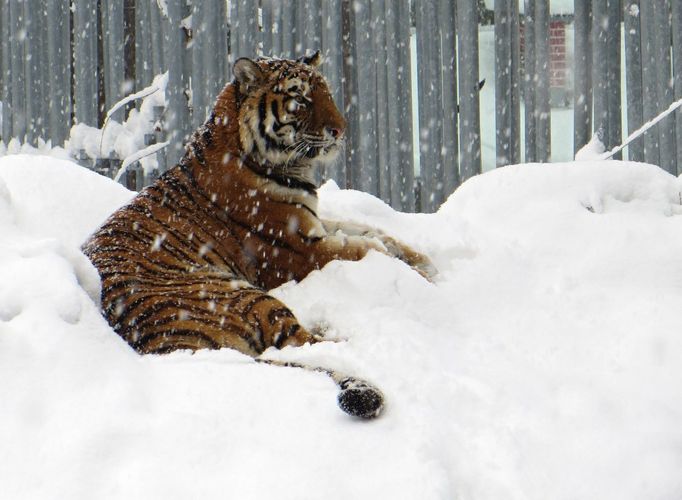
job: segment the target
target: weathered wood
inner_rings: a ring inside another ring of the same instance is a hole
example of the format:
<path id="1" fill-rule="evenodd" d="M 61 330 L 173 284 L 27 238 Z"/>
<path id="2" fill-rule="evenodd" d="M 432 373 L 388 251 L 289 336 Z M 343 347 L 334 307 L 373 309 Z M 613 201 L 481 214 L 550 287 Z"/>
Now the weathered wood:
<path id="1" fill-rule="evenodd" d="M 433 212 L 444 201 L 443 182 L 444 173 L 441 152 L 443 146 L 443 119 L 442 96 L 440 31 L 438 27 L 438 0 L 425 0 L 418 3 L 415 8 L 417 35 L 417 56 L 418 66 L 417 70 L 419 90 L 420 174 L 424 189 L 430 195 L 422 198 L 422 211 Z"/>
<path id="2" fill-rule="evenodd" d="M 76 123 L 83 123 L 93 126 L 97 126 L 98 107 L 97 96 L 98 98 L 97 27 L 97 0 L 81 0 L 74 3 L 74 56 L 73 60 L 74 70 L 74 99 L 75 119 Z"/>
<path id="3" fill-rule="evenodd" d="M 168 104 L 166 115 L 169 145 L 167 153 L 168 166 L 173 166 L 178 162 L 184 151 L 184 144 L 191 129 L 188 106 L 186 95 L 187 89 L 187 75 L 183 73 L 185 68 L 183 59 L 187 56 L 185 34 L 181 25 L 183 11 L 179 2 L 167 2 L 167 9 L 166 30 L 167 35 L 164 57 L 168 64 L 169 79 L 166 92 Z"/>
<path id="4" fill-rule="evenodd" d="M 520 135 L 519 128 L 520 124 L 519 73 L 519 36 L 518 3 L 514 0 L 501 0 L 495 3 L 495 99 L 496 121 L 496 163 L 498 167 L 520 162 Z"/>
<path id="5" fill-rule="evenodd" d="M 671 19 L 672 23 L 673 55 L 674 95 L 676 100 L 682 99 L 682 0 L 672 0 L 672 15 Z M 676 135 L 677 176 L 682 174 L 682 110 L 678 109 L 675 113 L 676 127 L 675 131 Z"/>
<path id="6" fill-rule="evenodd" d="M 670 22 L 670 0 L 657 0 L 652 3 L 654 19 L 653 41 L 655 58 L 656 80 L 656 89 L 658 96 L 658 109 L 654 112 L 655 116 L 668 108 L 673 101 L 673 84 L 671 57 L 671 40 L 672 36 Z M 670 115 L 661 121 L 657 128 L 659 132 L 659 147 L 660 161 L 658 165 L 672 174 L 677 175 L 676 133 L 675 128 L 675 115 Z"/>
<path id="7" fill-rule="evenodd" d="M 13 136 L 12 125 L 12 101 L 11 88 L 13 79 L 10 77 L 11 65 L 11 46 L 10 35 L 11 31 L 10 24 L 10 0 L 0 0 L 0 37 L 10 43 L 4 44 L 0 44 L 1 58 L 0 76 L 1 86 L 1 94 L 0 98 L 3 104 L 2 137 L 2 141 L 7 145 Z"/>
<path id="8" fill-rule="evenodd" d="M 459 162 L 458 118 L 457 105 L 458 97 L 457 86 L 457 66 L 456 39 L 454 28 L 456 21 L 455 3 L 450 0 L 439 0 L 437 13 L 438 19 L 438 26 L 441 42 L 441 56 L 440 60 L 441 80 L 442 147 L 438 152 L 442 166 L 442 183 L 443 201 L 460 185 Z"/>
<path id="9" fill-rule="evenodd" d="M 619 145 L 622 141 L 622 113 L 621 100 L 622 96 L 621 81 L 621 0 L 607 0 L 606 15 L 607 34 L 606 39 L 607 60 L 602 63 L 606 65 L 607 79 L 607 89 L 606 96 L 608 115 L 608 125 L 609 149 Z M 622 160 L 622 154 L 618 153 L 614 158 Z"/>
<path id="10" fill-rule="evenodd" d="M 653 2 L 642 1 L 639 7 L 640 13 L 642 69 L 642 85 L 643 101 L 643 118 L 645 122 L 655 117 L 661 108 L 659 101 L 657 86 L 657 56 L 654 41 L 656 27 L 655 22 Z M 643 135 L 644 149 L 644 158 L 647 163 L 660 164 L 660 156 L 659 141 L 660 133 L 657 127 Z"/>
<path id="11" fill-rule="evenodd" d="M 590 141 L 592 134 L 592 104 L 593 100 L 592 83 L 592 69 L 591 4 L 590 0 L 574 0 L 574 7 L 575 18 L 574 27 L 574 152 L 576 152 Z"/>
<path id="12" fill-rule="evenodd" d="M 457 2 L 458 53 L 459 69 L 460 143 L 460 173 L 462 181 L 481 173 L 481 140 L 479 94 L 478 14 L 477 4 L 476 0 L 463 0 Z"/>
<path id="13" fill-rule="evenodd" d="M 630 134 L 643 125 L 642 61 L 641 56 L 641 37 L 639 0 L 630 0 L 624 4 L 624 29 L 626 73 L 627 111 L 628 133 Z M 636 161 L 644 161 L 644 147 L 642 139 L 632 142 L 628 149 L 628 159 Z"/>
<path id="14" fill-rule="evenodd" d="M 12 119 L 12 136 L 23 142 L 26 138 L 28 125 L 27 121 L 26 66 L 26 39 L 28 27 L 26 22 L 23 2 L 10 1 L 9 5 L 10 33 L 9 41 L 10 57 L 10 72 L 12 76 L 11 87 L 11 104 L 9 108 L 10 114 L 5 119 Z"/>
<path id="15" fill-rule="evenodd" d="M 537 96 L 535 100 L 536 109 L 535 113 L 537 138 L 535 155 L 536 161 L 545 162 L 551 161 L 551 120 L 550 97 L 550 82 L 549 78 L 550 70 L 549 43 L 549 0 L 535 0 L 535 33 L 534 38 L 536 59 L 535 63 L 536 89 Z"/>
<path id="16" fill-rule="evenodd" d="M 536 91 L 537 79 L 535 45 L 535 4 L 534 0 L 525 0 L 524 11 L 524 73 L 525 129 L 524 133 L 525 141 L 525 162 L 533 162 L 537 161 L 537 122 Z"/>
<path id="17" fill-rule="evenodd" d="M 48 129 L 53 145 L 62 145 L 67 138 L 71 123 L 71 63 L 69 13 L 68 5 L 60 0 L 50 0 L 46 3 L 47 23 L 47 59 L 53 63 L 45 66 L 51 68 L 48 72 L 49 82 L 48 108 L 49 112 L 49 120 Z"/>

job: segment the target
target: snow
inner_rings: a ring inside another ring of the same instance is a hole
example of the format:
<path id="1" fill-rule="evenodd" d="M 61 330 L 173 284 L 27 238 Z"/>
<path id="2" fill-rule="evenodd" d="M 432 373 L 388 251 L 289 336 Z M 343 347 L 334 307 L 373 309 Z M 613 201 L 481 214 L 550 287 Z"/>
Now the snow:
<path id="1" fill-rule="evenodd" d="M 268 357 L 328 366 L 367 378 L 383 390 L 388 404 L 382 417 L 369 423 L 348 417 L 335 406 L 336 388 L 325 375 L 253 363 L 251 359 L 230 350 L 140 357 L 103 321 L 96 306 L 97 275 L 77 247 L 108 214 L 134 195 L 117 184 L 66 161 L 35 155 L 0 158 L 0 425 L 0 480 L 5 498 L 136 499 L 234 498 L 245 499 L 595 499 L 665 499 L 682 497 L 682 400 L 677 396 L 682 375 L 682 337 L 678 320 L 682 304 L 682 214 L 679 179 L 653 166 L 628 162 L 596 161 L 505 167 L 468 180 L 433 214 L 400 214 L 370 195 L 326 184 L 320 191 L 320 215 L 375 225 L 430 255 L 440 272 L 433 284 L 426 281 L 400 262 L 373 252 L 360 262 L 334 262 L 299 283 L 289 283 L 274 291 L 306 325 L 325 324 L 332 342 L 268 353 Z"/>
<path id="2" fill-rule="evenodd" d="M 68 156 L 72 158 L 78 158 L 82 149 L 89 158 L 105 158 L 116 157 L 127 161 L 126 165 L 138 160 L 145 172 L 153 170 L 157 165 L 157 157 L 149 152 L 164 147 L 158 144 L 150 149 L 144 142 L 145 135 L 154 133 L 156 129 L 162 129 L 155 114 L 154 108 L 165 108 L 167 103 L 165 93 L 166 86 L 168 82 L 168 72 L 155 76 L 150 85 L 142 90 L 126 97 L 114 104 L 107 114 L 107 118 L 102 129 L 80 123 L 71 127 L 70 136 L 65 145 Z M 132 109 L 123 124 L 109 118 L 116 110 L 135 100 L 142 100 L 139 109 Z"/>
<path id="3" fill-rule="evenodd" d="M 575 161 L 582 161 L 604 159 L 608 158 L 603 158 L 605 147 L 600 137 L 601 134 L 598 132 L 592 136 L 591 140 L 575 153 Z"/>

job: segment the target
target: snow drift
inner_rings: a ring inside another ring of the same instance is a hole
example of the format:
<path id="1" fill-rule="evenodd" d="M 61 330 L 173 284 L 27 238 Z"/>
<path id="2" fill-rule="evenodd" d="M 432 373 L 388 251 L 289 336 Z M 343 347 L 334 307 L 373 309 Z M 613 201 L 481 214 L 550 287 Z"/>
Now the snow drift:
<path id="1" fill-rule="evenodd" d="M 35 156 L 13 156 L 0 159 L 0 480 L 3 498 L 139 499 L 161 498 L 318 499 L 665 499 L 682 497 L 682 402 L 678 394 L 682 371 L 682 211 L 679 180 L 651 165 L 609 161 L 507 167 L 473 178 L 456 191 L 435 215 L 397 213 L 372 196 L 326 184 L 320 192 L 320 215 L 376 225 L 430 255 L 441 273 L 431 285 L 400 262 L 374 252 L 359 262 L 334 262 L 297 284 L 289 283 L 274 291 L 306 325 L 324 324 L 330 337 L 345 341 L 267 352 L 273 358 L 309 362 L 355 373 L 379 385 L 387 396 L 387 409 L 380 419 L 368 423 L 347 417 L 335 405 L 335 385 L 324 375 L 255 364 L 251 359 L 230 350 L 140 357 L 108 327 L 97 310 L 98 278 L 78 247 L 106 216 L 134 194 L 67 161 Z"/>

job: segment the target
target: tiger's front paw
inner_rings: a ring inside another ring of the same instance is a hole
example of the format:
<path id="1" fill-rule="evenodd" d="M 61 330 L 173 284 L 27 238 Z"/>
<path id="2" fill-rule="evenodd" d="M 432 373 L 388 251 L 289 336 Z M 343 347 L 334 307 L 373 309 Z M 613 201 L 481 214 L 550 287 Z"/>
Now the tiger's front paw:
<path id="1" fill-rule="evenodd" d="M 427 256 L 416 251 L 410 247 L 388 236 L 383 236 L 382 241 L 389 254 L 401 260 L 409 265 L 426 279 L 431 282 L 438 272 L 436 268 Z"/>

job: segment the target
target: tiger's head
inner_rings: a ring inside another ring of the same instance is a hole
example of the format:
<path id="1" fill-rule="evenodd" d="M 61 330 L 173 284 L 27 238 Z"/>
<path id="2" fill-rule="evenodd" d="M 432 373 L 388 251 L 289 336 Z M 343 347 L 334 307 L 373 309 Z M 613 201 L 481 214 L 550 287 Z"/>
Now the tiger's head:
<path id="1" fill-rule="evenodd" d="M 325 79 L 316 69 L 322 60 L 318 51 L 313 56 L 292 60 L 264 58 L 255 60 L 240 57 L 233 66 L 238 105 L 239 137 L 243 154 L 258 164 L 277 171 L 281 174 L 306 180 L 311 178 L 312 167 L 320 163 L 329 163 L 335 159 L 343 144 L 346 123 L 334 102 Z"/>

